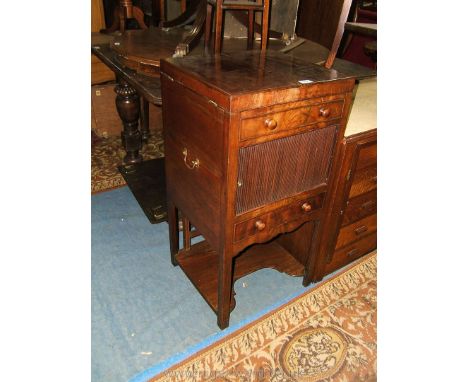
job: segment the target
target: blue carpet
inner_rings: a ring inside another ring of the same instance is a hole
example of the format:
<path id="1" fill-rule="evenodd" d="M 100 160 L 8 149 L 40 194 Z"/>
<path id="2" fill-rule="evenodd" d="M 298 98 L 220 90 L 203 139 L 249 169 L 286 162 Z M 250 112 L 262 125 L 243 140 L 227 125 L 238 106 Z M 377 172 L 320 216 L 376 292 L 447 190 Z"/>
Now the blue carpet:
<path id="1" fill-rule="evenodd" d="M 264 269 L 238 280 L 235 286 L 237 303 L 230 320 L 230 327 L 222 333 L 216 323 L 216 316 L 183 273 L 179 267 L 173 267 L 170 261 L 167 223 L 151 225 L 128 188 L 126 187 L 92 196 L 92 382 L 141 380 L 165 368 L 182 357 L 181 352 L 193 352 L 221 336 L 248 322 L 274 307 L 305 291 L 302 285 L 302 278 L 291 277 L 270 269 Z"/>

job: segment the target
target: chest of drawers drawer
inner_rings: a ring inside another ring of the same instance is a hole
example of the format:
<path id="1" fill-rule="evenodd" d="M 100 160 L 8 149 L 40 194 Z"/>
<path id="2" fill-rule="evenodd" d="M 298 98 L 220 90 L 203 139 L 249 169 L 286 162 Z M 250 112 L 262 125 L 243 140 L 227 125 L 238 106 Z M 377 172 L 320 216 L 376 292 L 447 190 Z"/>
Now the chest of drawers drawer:
<path id="1" fill-rule="evenodd" d="M 377 147 L 376 143 L 371 145 L 367 146 L 360 149 L 357 161 L 356 168 L 357 171 L 364 168 L 374 166 L 378 165 L 377 164 Z"/>
<path id="2" fill-rule="evenodd" d="M 355 222 L 352 224 L 345 226 L 341 228 L 338 236 L 335 248 L 340 248 L 360 239 L 377 230 L 377 215 L 373 214 Z"/>
<path id="3" fill-rule="evenodd" d="M 345 209 L 343 218 L 342 223 L 342 227 L 352 223 L 365 217 L 377 213 L 377 190 L 375 189 L 369 192 L 359 195 L 349 200 Z"/>
<path id="4" fill-rule="evenodd" d="M 375 232 L 355 242 L 343 247 L 339 249 L 334 252 L 331 260 L 325 267 L 325 272 L 327 274 L 353 261 L 375 249 L 377 246 L 377 233 Z"/>
<path id="5" fill-rule="evenodd" d="M 357 196 L 368 192 L 373 190 L 377 188 L 377 167 L 372 165 L 371 167 L 367 167 L 359 170 L 355 172 L 349 193 L 349 199 Z"/>

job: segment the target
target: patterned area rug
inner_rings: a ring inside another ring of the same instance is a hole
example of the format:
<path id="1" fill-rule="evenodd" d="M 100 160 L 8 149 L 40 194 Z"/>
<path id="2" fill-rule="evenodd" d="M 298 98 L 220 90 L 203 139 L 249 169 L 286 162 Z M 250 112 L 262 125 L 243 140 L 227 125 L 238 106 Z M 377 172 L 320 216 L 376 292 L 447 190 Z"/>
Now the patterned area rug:
<path id="1" fill-rule="evenodd" d="M 126 182 L 120 174 L 117 167 L 122 164 L 122 161 L 125 155 L 125 150 L 123 149 L 120 136 L 114 136 L 107 138 L 96 138 L 92 139 L 91 180 L 91 192 L 94 193 L 105 191 L 126 185 Z M 151 134 L 148 143 L 144 145 L 141 151 L 144 160 L 148 160 L 158 158 L 164 156 L 164 147 L 163 143 L 162 130 L 151 130 Z"/>
<path id="2" fill-rule="evenodd" d="M 361 382 L 376 381 L 376 336 L 377 303 L 376 299 L 377 257 L 375 252 L 366 256 L 351 268 L 325 282 L 320 286 L 309 291 L 269 314 L 235 332 L 153 378 L 151 382 L 196 381 L 253 381 L 290 382 L 294 381 Z"/>

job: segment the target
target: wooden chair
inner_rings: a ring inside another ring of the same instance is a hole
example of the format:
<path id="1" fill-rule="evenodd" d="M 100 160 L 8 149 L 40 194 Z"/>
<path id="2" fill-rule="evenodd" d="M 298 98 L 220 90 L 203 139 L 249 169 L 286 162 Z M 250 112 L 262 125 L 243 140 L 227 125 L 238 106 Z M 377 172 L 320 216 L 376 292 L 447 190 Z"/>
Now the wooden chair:
<path id="1" fill-rule="evenodd" d="M 300 37 L 303 37 L 317 44 L 317 63 L 322 63 L 327 69 L 332 67 L 337 54 L 344 31 L 344 27 L 350 11 L 352 0 L 307 0 L 300 3 L 297 33 Z"/>
<path id="2" fill-rule="evenodd" d="M 377 58 L 377 0 L 373 1 L 353 0 L 347 23 L 345 26 L 345 31 L 342 44 L 338 53 L 339 57 L 355 63 L 375 69 Z M 366 29 L 361 26 L 366 25 L 371 25 L 375 24 L 375 29 L 370 28 Z M 358 23 L 363 23 L 360 27 Z"/>
<path id="3" fill-rule="evenodd" d="M 224 10 L 237 11 L 248 11 L 248 33 L 247 40 L 249 49 L 253 48 L 254 36 L 255 12 L 262 12 L 261 50 L 265 50 L 267 46 L 268 38 L 269 22 L 270 0 L 207 0 L 207 6 L 205 28 L 205 48 L 207 50 L 211 39 L 213 10 L 215 13 L 215 27 L 214 32 L 215 36 L 214 49 L 214 53 L 220 53 L 221 51 L 224 23 Z"/>

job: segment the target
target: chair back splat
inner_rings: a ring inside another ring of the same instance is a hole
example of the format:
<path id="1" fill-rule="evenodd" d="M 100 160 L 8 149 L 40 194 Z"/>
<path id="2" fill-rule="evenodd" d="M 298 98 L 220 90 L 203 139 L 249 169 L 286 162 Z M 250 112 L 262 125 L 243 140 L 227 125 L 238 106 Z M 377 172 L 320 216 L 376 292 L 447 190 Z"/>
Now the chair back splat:
<path id="1" fill-rule="evenodd" d="M 306 1 L 301 1 L 299 7 L 299 15 L 297 31 L 298 35 L 319 44 L 328 49 L 329 52 L 324 64 L 325 68 L 331 68 L 334 62 L 344 31 L 344 27 L 350 11 L 352 0 L 308 0 Z"/>

